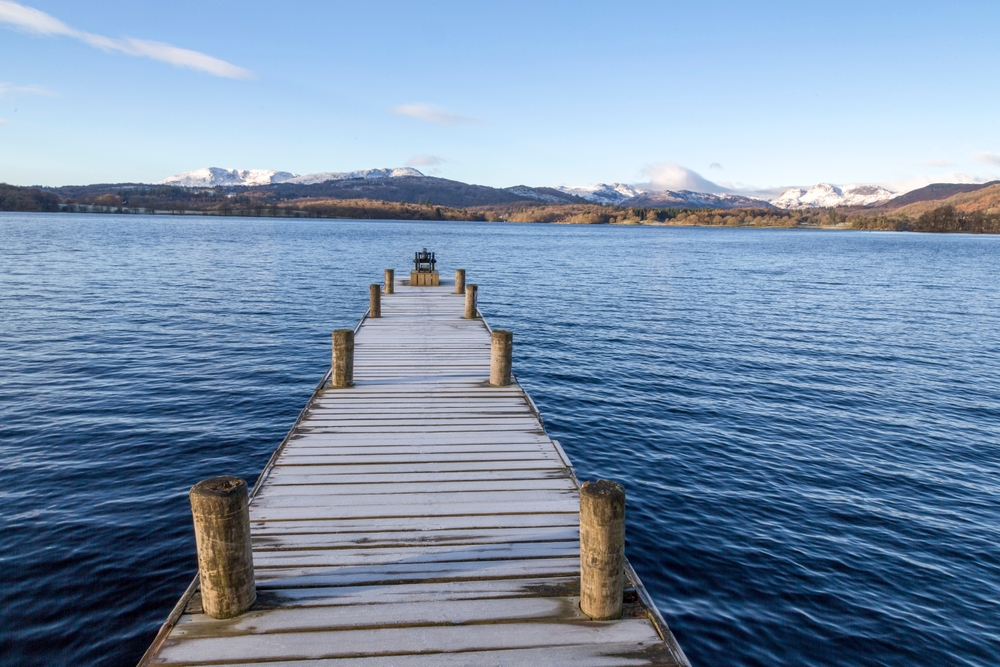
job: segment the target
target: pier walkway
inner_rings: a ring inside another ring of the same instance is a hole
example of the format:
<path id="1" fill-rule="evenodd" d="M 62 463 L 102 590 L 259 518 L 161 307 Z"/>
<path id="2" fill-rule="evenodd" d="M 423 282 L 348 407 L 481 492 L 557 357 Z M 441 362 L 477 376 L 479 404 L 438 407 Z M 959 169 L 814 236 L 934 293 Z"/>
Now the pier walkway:
<path id="1" fill-rule="evenodd" d="M 380 667 L 688 665 L 685 658 L 629 566 L 624 618 L 614 621 L 593 622 L 579 610 L 579 490 L 571 465 L 558 443 L 549 438 L 531 400 L 515 382 L 508 387 L 490 387 L 490 332 L 483 319 L 462 319 L 464 299 L 452 286 L 414 287 L 397 280 L 394 294 L 382 294 L 382 317 L 364 319 L 356 332 L 354 386 L 343 390 L 320 386 L 261 476 L 249 503 L 258 601 L 250 611 L 234 619 L 217 620 L 202 614 L 196 580 L 172 613 L 140 665 L 268 665 L 272 667 Z"/>

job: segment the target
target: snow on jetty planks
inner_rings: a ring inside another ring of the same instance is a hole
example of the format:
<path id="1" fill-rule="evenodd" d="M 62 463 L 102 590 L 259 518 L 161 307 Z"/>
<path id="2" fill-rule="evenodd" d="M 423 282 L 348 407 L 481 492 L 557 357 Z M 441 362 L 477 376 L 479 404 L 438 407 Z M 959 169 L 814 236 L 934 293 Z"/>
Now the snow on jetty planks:
<path id="1" fill-rule="evenodd" d="M 202 614 L 195 581 L 139 665 L 269 665 L 273 667 L 419 667 L 473 665 L 537 666 L 688 665 L 687 661 L 630 567 L 625 618 L 617 621 L 593 622 L 579 611 L 579 498 L 577 480 L 559 445 L 548 438 L 531 401 L 519 386 L 489 386 L 490 336 L 484 321 L 462 319 L 464 298 L 449 287 L 413 287 L 398 281 L 393 294 L 382 295 L 382 317 L 362 321 L 355 339 L 355 387 L 335 390 L 321 385 L 258 481 L 250 507 L 258 599 L 251 611 L 231 620 L 216 620 Z"/>

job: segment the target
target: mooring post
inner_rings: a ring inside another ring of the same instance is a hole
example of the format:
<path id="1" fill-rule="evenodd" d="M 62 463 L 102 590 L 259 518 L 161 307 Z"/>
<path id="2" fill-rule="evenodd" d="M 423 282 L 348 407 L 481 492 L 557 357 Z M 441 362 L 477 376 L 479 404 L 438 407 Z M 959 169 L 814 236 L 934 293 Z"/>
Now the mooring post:
<path id="1" fill-rule="evenodd" d="M 339 329 L 332 332 L 332 363 L 331 386 L 335 388 L 345 388 L 353 385 L 354 347 L 354 331 L 350 329 Z"/>
<path id="2" fill-rule="evenodd" d="M 207 479 L 193 486 L 189 493 L 195 529 L 202 605 L 205 615 L 221 619 L 235 617 L 248 610 L 256 600 L 256 595 L 249 519 L 247 483 L 237 477 L 226 476 Z"/>
<path id="3" fill-rule="evenodd" d="M 612 481 L 585 482 L 580 491 L 580 519 L 581 611 L 595 620 L 611 620 L 622 616 L 625 558 L 624 554 L 625 536 L 625 491 L 621 485 Z"/>
<path id="4" fill-rule="evenodd" d="M 384 290 L 385 294 L 394 294 L 394 269 L 385 269 Z"/>
<path id="5" fill-rule="evenodd" d="M 455 294 L 461 294 L 465 292 L 466 269 L 456 269 L 455 276 Z"/>
<path id="6" fill-rule="evenodd" d="M 377 284 L 370 284 L 370 303 L 369 318 L 381 318 L 381 307 L 380 302 L 381 286 Z"/>
<path id="7" fill-rule="evenodd" d="M 475 284 L 470 284 L 465 286 L 465 312 L 464 317 L 467 319 L 475 319 L 477 316 L 477 292 L 478 286 Z"/>
<path id="8" fill-rule="evenodd" d="M 512 353 L 512 341 L 513 335 L 510 330 L 492 330 L 491 341 L 491 353 L 490 384 L 494 386 L 508 386 L 511 381 Z"/>

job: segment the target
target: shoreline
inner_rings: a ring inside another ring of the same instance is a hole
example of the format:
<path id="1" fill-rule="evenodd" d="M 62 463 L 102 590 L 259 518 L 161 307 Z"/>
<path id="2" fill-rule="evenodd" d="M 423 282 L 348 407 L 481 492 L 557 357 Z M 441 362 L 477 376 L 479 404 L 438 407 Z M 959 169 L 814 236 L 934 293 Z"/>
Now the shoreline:
<path id="1" fill-rule="evenodd" d="M 685 222 L 633 220 L 625 221 L 601 222 L 525 220 L 512 220 L 498 219 L 490 220 L 474 219 L 359 217 L 318 215 L 296 210 L 291 211 L 285 210 L 283 215 L 257 214 L 248 211 L 231 214 L 215 211 L 190 210 L 182 211 L 157 210 L 153 212 L 133 211 L 61 210 L 57 211 L 0 211 L 0 213 L 78 215 L 104 215 L 150 217 L 206 217 L 226 219 L 264 219 L 269 218 L 277 220 L 332 220 L 402 222 L 428 222 L 451 223 L 474 222 L 547 225 L 625 227 L 659 227 L 729 229 L 776 229 L 810 231 L 847 231 L 940 234 L 996 235 L 1000 232 L 980 231 L 862 228 L 852 226 L 850 222 L 832 224 L 760 225 L 709 224 L 694 222 Z"/>

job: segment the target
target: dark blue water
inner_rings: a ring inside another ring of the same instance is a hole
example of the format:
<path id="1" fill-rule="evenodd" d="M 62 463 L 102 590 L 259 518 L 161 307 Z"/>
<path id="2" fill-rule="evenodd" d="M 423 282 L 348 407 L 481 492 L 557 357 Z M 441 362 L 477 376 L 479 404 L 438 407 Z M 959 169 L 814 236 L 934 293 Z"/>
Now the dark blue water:
<path id="1" fill-rule="evenodd" d="M 481 307 L 492 324 L 515 330 L 515 370 L 584 478 L 609 477 L 623 481 L 629 495 L 628 554 L 695 666 L 1000 665 L 1000 237 L 756 230 L 373 222 L 3 214 L 0 221 L 0 657 L 3 665 L 134 665 L 196 570 L 186 491 L 201 478 L 226 472 L 254 480 L 329 364 L 329 331 L 356 323 L 383 268 L 404 269 L 415 248 L 437 250 L 446 271 L 461 265 L 481 288 Z"/>

